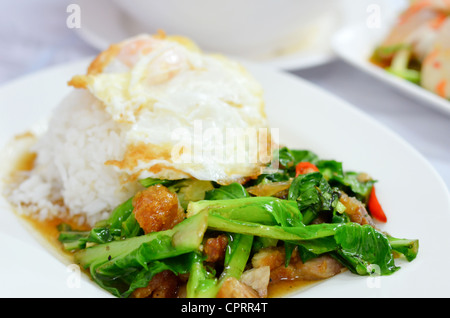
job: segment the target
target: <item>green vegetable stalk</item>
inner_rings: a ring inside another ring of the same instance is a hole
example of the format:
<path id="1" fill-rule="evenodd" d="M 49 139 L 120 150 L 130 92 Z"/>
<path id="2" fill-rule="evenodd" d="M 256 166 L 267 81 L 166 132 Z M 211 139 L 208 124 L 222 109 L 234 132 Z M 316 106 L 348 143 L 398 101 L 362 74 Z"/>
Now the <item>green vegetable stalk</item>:
<path id="1" fill-rule="evenodd" d="M 156 261 L 164 262 L 169 259 L 185 254 L 198 251 L 207 227 L 208 214 L 204 213 L 200 213 L 179 223 L 173 228 L 169 230 L 159 232 L 155 232 L 135 237 L 97 245 L 76 252 L 74 256 L 75 261 L 83 268 L 89 268 L 92 278 L 101 286 L 117 295 L 121 293 L 116 285 L 121 281 L 126 285 L 126 281 L 144 271 L 148 272 Z"/>
<path id="2" fill-rule="evenodd" d="M 302 217 L 295 201 L 284 200 L 271 197 L 249 197 L 230 200 L 229 199 L 221 200 L 204 200 L 195 202 L 191 202 L 188 206 L 187 213 L 188 217 L 203 211 L 208 211 L 210 215 L 215 215 L 234 220 L 240 220 L 248 222 L 253 222 L 261 224 L 278 224 L 288 226 L 293 226 L 301 224 Z"/>

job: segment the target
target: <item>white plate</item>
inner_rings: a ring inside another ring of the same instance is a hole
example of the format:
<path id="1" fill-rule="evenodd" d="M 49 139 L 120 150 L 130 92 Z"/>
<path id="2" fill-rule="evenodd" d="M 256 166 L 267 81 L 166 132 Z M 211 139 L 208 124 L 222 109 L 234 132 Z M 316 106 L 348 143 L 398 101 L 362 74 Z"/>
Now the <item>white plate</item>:
<path id="1" fill-rule="evenodd" d="M 295 76 L 279 72 L 251 63 L 243 63 L 261 83 L 266 93 L 267 111 L 272 127 L 279 129 L 281 141 L 293 148 L 311 149 L 322 157 L 343 161 L 346 170 L 366 171 L 379 180 L 377 191 L 388 216 L 388 223 L 380 227 L 397 237 L 420 239 L 420 248 L 418 258 L 410 263 L 400 263 L 401 270 L 392 275 L 375 278 L 362 277 L 346 272 L 293 295 L 301 297 L 435 297 L 450 296 L 450 281 L 445 264 L 450 264 L 450 253 L 445 252 L 450 243 L 447 226 L 450 222 L 450 201 L 449 194 L 442 180 L 428 162 L 416 151 L 396 135 L 379 124 L 356 108 Z M 15 216 L 2 198 L 0 204 L 0 238 L 3 243 L 2 260 L 0 264 L 0 297 L 38 296 L 43 297 L 111 297 L 84 277 L 78 286 L 66 262 L 61 261 L 53 251 L 48 249 L 37 240 Z M 0 89 L 0 101 L 1 113 L 7 116 L 0 116 L 0 148 L 14 135 L 25 131 L 42 118 L 46 118 L 61 99 L 71 89 L 65 85 L 70 76 L 86 71 L 87 60 L 77 63 L 53 68 L 18 80 Z"/>
<path id="2" fill-rule="evenodd" d="M 446 114 L 450 115 L 450 101 L 447 100 L 419 86 L 389 73 L 383 69 L 371 63 L 369 59 L 375 49 L 387 35 L 393 23 L 388 22 L 393 20 L 386 19 L 381 28 L 369 28 L 365 25 L 357 24 L 343 28 L 335 34 L 332 40 L 332 47 L 334 51 L 339 57 L 361 70 L 379 79 L 388 85 L 397 89 L 414 99 L 424 102 L 424 105 L 431 107 Z"/>
<path id="3" fill-rule="evenodd" d="M 94 1 L 86 0 L 78 0 L 81 10 L 81 28 L 76 29 L 80 37 L 95 48 L 100 50 L 104 50 L 111 44 L 141 33 L 145 32 L 145 29 L 135 21 L 131 19 L 109 1 L 107 0 L 98 0 Z M 333 11 L 328 12 L 324 10 L 324 15 L 317 21 L 317 25 L 312 29 L 315 34 L 306 41 L 301 39 L 298 43 L 291 44 L 295 49 L 273 58 L 258 62 L 274 67 L 287 70 L 299 69 L 311 67 L 329 62 L 335 58 L 330 46 L 330 41 L 334 31 L 348 23 L 340 18 L 340 12 Z M 341 10 L 345 11 L 348 5 L 344 1 Z"/>

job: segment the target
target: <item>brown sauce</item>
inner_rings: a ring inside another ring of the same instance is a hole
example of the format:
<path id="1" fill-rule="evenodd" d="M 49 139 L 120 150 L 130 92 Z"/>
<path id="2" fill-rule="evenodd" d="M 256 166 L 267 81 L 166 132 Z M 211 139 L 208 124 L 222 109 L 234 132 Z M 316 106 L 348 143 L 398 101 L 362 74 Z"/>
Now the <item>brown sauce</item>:
<path id="1" fill-rule="evenodd" d="M 289 281 L 281 281 L 274 283 L 270 283 L 268 289 L 268 298 L 278 298 L 290 296 L 290 295 L 303 290 L 316 284 L 321 281 L 309 281 L 299 280 Z"/>
<path id="2" fill-rule="evenodd" d="M 80 225 L 73 220 L 57 218 L 43 221 L 37 220 L 30 216 L 24 215 L 20 216 L 33 227 L 45 240 L 53 246 L 61 250 L 62 250 L 62 246 L 58 239 L 59 234 L 58 227 L 59 225 L 64 223 L 70 225 L 72 229 L 80 231 L 87 231 L 91 229 L 88 225 Z"/>

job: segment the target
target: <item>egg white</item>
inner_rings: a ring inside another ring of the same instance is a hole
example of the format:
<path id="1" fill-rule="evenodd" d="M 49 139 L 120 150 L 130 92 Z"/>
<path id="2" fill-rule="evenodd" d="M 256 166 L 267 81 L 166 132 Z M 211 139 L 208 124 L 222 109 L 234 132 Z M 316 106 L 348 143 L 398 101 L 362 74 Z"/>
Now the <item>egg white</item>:
<path id="1" fill-rule="evenodd" d="M 101 68 L 86 75 L 85 80 L 87 89 L 104 104 L 105 109 L 115 121 L 127 127 L 126 141 L 128 148 L 123 160 L 106 162 L 136 178 L 151 177 L 173 179 L 192 177 L 201 180 L 209 180 L 225 183 L 239 181 L 244 178 L 258 175 L 267 162 L 261 162 L 259 152 L 267 153 L 269 145 L 262 129 L 269 129 L 264 108 L 263 90 L 259 83 L 238 63 L 223 56 L 203 53 L 188 38 L 141 35 L 118 44 L 111 56 L 103 55 Z"/>

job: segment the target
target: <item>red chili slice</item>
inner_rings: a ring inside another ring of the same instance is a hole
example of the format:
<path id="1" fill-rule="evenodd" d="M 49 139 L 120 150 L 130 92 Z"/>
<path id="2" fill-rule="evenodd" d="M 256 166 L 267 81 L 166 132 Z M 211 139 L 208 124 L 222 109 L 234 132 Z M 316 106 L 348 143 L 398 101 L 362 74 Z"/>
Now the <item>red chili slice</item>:
<path id="1" fill-rule="evenodd" d="M 370 194 L 368 202 L 368 208 L 371 215 L 377 220 L 381 222 L 385 223 L 387 222 L 387 218 L 380 204 L 376 195 L 375 188 L 376 187 L 373 187 Z"/>
<path id="2" fill-rule="evenodd" d="M 296 165 L 296 176 L 314 172 L 318 172 L 319 170 L 315 165 L 309 162 L 301 162 Z"/>

